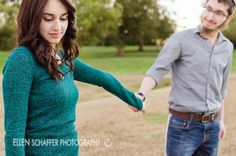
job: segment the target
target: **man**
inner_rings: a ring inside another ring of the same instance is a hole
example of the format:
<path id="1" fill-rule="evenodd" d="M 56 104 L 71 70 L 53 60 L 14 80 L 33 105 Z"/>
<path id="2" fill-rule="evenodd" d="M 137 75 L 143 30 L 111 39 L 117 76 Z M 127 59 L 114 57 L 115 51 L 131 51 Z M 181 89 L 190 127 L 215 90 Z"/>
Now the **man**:
<path id="1" fill-rule="evenodd" d="M 166 148 L 166 152 L 168 156 L 189 156 L 193 155 L 204 156 L 217 156 L 219 138 L 224 139 L 226 131 L 224 124 L 224 100 L 226 92 L 226 88 L 231 66 L 233 47 L 232 43 L 224 37 L 220 30 L 226 27 L 231 20 L 235 3 L 233 0 L 206 0 L 201 17 L 201 23 L 198 27 L 173 34 L 166 43 L 155 63 L 148 71 L 143 80 L 137 96 L 143 99 L 159 82 L 164 75 L 172 68 L 172 87 L 169 99 L 169 106 L 170 116 L 168 124 Z"/>

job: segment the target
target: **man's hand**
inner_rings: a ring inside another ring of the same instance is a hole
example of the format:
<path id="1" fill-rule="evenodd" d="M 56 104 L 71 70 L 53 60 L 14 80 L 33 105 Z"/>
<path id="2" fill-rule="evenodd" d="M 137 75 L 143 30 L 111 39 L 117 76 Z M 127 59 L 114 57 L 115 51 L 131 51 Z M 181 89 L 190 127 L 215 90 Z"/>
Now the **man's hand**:
<path id="1" fill-rule="evenodd" d="M 146 112 L 146 105 L 143 101 L 143 107 L 141 111 L 144 115 Z M 129 105 L 130 109 L 134 112 L 139 112 L 139 110 L 138 109 L 134 107 Z"/>
<path id="2" fill-rule="evenodd" d="M 220 123 L 220 128 L 219 137 L 222 141 L 225 137 L 226 133 L 226 129 L 224 123 L 224 121 L 222 121 L 218 122 Z"/>
<path id="3" fill-rule="evenodd" d="M 146 113 L 146 104 L 147 103 L 143 102 L 143 106 L 141 111 L 142 113 Z M 132 106 L 129 106 L 132 111 L 134 112 L 138 112 L 139 110 L 136 108 Z M 136 93 L 135 92 L 135 96 L 141 100 L 143 100 L 143 97 L 139 95 Z"/>

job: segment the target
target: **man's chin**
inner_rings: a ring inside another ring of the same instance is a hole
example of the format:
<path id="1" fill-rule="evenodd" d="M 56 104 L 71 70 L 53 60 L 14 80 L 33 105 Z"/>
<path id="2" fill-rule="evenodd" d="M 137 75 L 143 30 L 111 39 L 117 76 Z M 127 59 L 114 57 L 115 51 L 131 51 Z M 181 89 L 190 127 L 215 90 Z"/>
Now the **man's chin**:
<path id="1" fill-rule="evenodd" d="M 203 29 L 209 32 L 218 30 L 218 27 L 217 26 L 209 25 L 203 25 Z"/>

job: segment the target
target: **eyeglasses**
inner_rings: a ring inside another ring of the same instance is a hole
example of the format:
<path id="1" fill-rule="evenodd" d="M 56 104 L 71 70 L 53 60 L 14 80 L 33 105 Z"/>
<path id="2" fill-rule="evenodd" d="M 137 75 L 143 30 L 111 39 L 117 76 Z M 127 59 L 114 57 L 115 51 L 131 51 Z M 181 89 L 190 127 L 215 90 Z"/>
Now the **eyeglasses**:
<path id="1" fill-rule="evenodd" d="M 206 13 L 208 14 L 213 13 L 214 16 L 218 18 L 223 18 L 228 16 L 229 15 L 220 10 L 214 10 L 210 7 L 209 6 L 205 6 L 204 8 Z"/>

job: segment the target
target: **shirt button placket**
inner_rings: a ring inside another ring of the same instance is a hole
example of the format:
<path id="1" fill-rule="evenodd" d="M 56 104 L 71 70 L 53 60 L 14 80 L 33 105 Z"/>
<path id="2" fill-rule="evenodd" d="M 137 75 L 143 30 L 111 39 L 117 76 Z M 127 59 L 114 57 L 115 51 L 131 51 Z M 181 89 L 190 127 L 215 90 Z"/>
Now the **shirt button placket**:
<path id="1" fill-rule="evenodd" d="M 208 78 L 207 82 L 206 95 L 206 100 L 207 106 L 210 99 L 209 95 L 210 89 L 210 81 L 212 69 L 213 67 L 212 66 L 213 54 L 214 56 L 213 52 L 214 54 L 214 49 L 213 47 L 210 57 L 209 67 Z"/>

